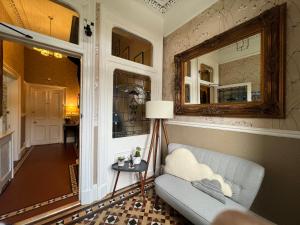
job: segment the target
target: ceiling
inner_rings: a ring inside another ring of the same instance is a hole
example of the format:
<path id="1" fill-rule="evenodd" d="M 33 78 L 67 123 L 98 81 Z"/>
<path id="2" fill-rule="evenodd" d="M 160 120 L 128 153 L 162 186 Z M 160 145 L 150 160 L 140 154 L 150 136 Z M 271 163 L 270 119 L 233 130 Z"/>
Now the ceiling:
<path id="1" fill-rule="evenodd" d="M 164 31 L 164 36 L 168 35 L 186 23 L 194 17 L 198 15 L 218 1 L 219 0 L 135 0 L 141 3 L 150 10 L 156 13 L 156 15 L 163 17 Z M 125 1 L 131 1 L 127 0 Z"/>
<path id="2" fill-rule="evenodd" d="M 0 2 L 12 21 L 4 21 L 20 27 L 22 27 L 44 34 L 49 35 L 50 29 L 49 20 L 49 16 L 53 17 L 52 26 L 52 36 L 62 40 L 69 41 L 71 26 L 72 16 L 78 16 L 78 14 L 70 9 L 58 4 L 54 3 L 55 0 L 1 0 Z M 156 15 L 163 18 L 164 37 L 171 33 L 194 17 L 202 12 L 218 0 L 121 0 L 124 1 L 137 1 L 139 2 L 151 11 L 155 12 Z M 108 0 L 112 2 L 116 0 Z"/>
<path id="3" fill-rule="evenodd" d="M 52 24 L 52 30 L 51 35 L 56 38 L 67 41 L 69 41 L 70 36 L 71 24 L 73 16 L 78 16 L 76 12 L 70 9 L 56 3 L 50 0 L 1 0 L 2 5 L 9 16 L 11 20 L 12 25 L 14 25 L 28 29 L 37 32 L 44 34 L 49 35 L 50 31 L 50 23 L 49 16 L 53 17 Z"/>

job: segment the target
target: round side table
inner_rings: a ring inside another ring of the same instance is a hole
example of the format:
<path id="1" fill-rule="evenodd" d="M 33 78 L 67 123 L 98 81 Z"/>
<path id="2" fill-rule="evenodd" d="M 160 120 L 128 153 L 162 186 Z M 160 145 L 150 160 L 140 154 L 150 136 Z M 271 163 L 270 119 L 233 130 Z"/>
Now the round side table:
<path id="1" fill-rule="evenodd" d="M 112 166 L 112 169 L 116 171 L 117 171 L 117 175 L 113 191 L 111 199 L 112 198 L 113 198 L 116 191 L 117 184 L 119 177 L 120 172 L 130 172 L 139 173 L 140 182 L 141 186 L 141 193 L 144 201 L 145 199 L 144 190 L 145 180 L 142 175 L 142 172 L 144 172 L 147 170 L 148 166 L 147 162 L 144 160 L 142 160 L 140 164 L 134 165 L 132 166 L 134 167 L 130 167 L 130 165 L 129 161 L 126 161 L 124 165 L 125 166 L 118 166 L 118 163 L 114 163 Z"/>

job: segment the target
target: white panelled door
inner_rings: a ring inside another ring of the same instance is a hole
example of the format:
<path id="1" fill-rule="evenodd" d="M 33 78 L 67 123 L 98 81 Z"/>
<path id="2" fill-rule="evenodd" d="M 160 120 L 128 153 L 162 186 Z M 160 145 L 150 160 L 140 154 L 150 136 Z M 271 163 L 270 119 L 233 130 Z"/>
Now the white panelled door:
<path id="1" fill-rule="evenodd" d="M 47 88 L 43 86 L 32 86 L 30 89 L 30 100 L 31 122 L 31 145 L 41 145 L 46 144 L 61 143 L 63 139 L 63 119 L 64 93 L 64 89 L 58 88 L 60 89 L 52 88 Z"/>

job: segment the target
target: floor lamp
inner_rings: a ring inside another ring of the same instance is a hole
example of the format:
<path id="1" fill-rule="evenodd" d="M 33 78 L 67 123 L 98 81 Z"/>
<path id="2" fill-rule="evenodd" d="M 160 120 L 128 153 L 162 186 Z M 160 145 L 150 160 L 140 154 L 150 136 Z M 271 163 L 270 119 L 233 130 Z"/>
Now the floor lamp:
<path id="1" fill-rule="evenodd" d="M 156 161 L 158 148 L 159 144 L 158 142 L 159 138 L 160 128 L 162 125 L 164 135 L 166 142 L 167 146 L 169 143 L 165 122 L 166 119 L 172 119 L 173 117 L 173 101 L 149 101 L 147 102 L 146 103 L 146 118 L 151 119 L 153 119 L 153 128 L 150 147 L 148 154 L 147 161 L 148 167 L 144 175 L 144 181 L 147 177 L 147 172 L 148 170 L 152 152 L 153 152 L 153 166 L 154 174 L 155 176 L 156 168 Z"/>

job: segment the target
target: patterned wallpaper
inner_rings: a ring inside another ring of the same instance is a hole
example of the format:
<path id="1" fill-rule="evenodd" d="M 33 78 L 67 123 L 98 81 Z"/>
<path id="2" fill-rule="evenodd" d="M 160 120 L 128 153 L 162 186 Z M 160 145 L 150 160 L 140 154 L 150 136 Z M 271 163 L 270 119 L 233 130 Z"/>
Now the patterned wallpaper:
<path id="1" fill-rule="evenodd" d="M 299 39 L 300 35 L 300 0 L 220 0 L 209 8 L 175 31 L 164 39 L 164 57 L 163 80 L 163 99 L 168 100 L 174 99 L 174 84 L 175 76 L 174 55 L 192 47 L 208 39 L 258 15 L 262 12 L 278 4 L 287 3 L 287 60 L 286 81 L 287 85 L 286 94 L 286 119 L 270 119 L 238 118 L 202 117 L 175 116 L 175 120 L 194 122 L 199 122 L 219 124 L 261 128 L 268 128 L 288 130 L 295 130 L 300 131 L 300 43 Z"/>
<path id="2" fill-rule="evenodd" d="M 256 91 L 254 92 L 260 91 L 260 54 L 237 60 L 229 62 L 222 64 L 219 65 L 219 84 L 222 85 L 227 85 L 240 83 L 251 82 L 252 87 L 252 91 Z"/>

